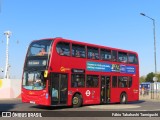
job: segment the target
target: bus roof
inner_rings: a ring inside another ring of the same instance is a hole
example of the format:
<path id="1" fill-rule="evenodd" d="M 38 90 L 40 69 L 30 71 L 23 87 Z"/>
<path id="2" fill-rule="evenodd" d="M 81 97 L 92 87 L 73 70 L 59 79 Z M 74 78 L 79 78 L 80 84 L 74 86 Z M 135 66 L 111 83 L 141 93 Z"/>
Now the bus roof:
<path id="1" fill-rule="evenodd" d="M 61 37 L 58 37 L 54 38 L 44 38 L 39 40 L 53 40 L 59 42 L 57 41 L 71 42 L 72 43 L 84 45 L 94 47 L 105 49 L 107 48 L 112 50 L 116 50 L 120 51 L 133 53 L 138 55 L 137 52 L 129 50 L 122 49 L 110 47 L 108 46 L 106 46 L 94 44 L 83 42 L 78 41 L 74 40 L 66 39 Z M 36 41 L 40 41 L 38 40 L 33 40 Z"/>

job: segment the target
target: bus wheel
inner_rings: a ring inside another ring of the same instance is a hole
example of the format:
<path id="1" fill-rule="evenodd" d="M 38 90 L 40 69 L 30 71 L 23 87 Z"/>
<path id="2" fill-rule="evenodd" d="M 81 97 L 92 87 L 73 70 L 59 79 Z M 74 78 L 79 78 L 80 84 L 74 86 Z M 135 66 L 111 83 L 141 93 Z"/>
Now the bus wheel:
<path id="1" fill-rule="evenodd" d="M 127 97 L 126 93 L 122 93 L 120 96 L 120 103 L 122 104 L 126 104 L 127 102 Z"/>
<path id="2" fill-rule="evenodd" d="M 75 94 L 72 99 L 72 103 L 73 107 L 80 107 L 82 104 L 82 99 L 81 95 L 77 94 Z"/>

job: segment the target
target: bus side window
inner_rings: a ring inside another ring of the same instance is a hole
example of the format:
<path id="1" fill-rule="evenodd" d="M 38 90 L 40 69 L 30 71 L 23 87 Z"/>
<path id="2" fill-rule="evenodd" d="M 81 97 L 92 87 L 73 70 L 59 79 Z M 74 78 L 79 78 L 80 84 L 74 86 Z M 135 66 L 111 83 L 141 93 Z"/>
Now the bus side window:
<path id="1" fill-rule="evenodd" d="M 80 87 L 84 87 L 85 85 L 85 79 L 84 74 L 72 74 L 71 87 L 75 88 Z"/>
<path id="2" fill-rule="evenodd" d="M 88 59 L 99 59 L 99 52 L 98 48 L 87 47 L 87 49 L 88 55 L 87 53 Z"/>
<path id="3" fill-rule="evenodd" d="M 111 60 L 111 50 L 109 50 L 101 49 L 100 54 L 100 59 L 103 60 Z"/>
<path id="4" fill-rule="evenodd" d="M 128 82 L 128 87 L 130 88 L 132 85 L 132 77 L 129 77 Z"/>
<path id="5" fill-rule="evenodd" d="M 112 88 L 117 88 L 117 76 L 112 76 Z"/>
<path id="6" fill-rule="evenodd" d="M 128 77 L 118 77 L 118 87 L 120 88 L 124 88 L 128 87 Z"/>
<path id="7" fill-rule="evenodd" d="M 77 45 L 73 44 L 72 47 L 72 56 L 77 57 L 85 58 L 86 57 L 85 46 L 79 45 Z"/>
<path id="8" fill-rule="evenodd" d="M 70 56 L 70 44 L 68 43 L 63 42 L 59 42 L 56 46 L 57 53 L 62 56 Z"/>
<path id="9" fill-rule="evenodd" d="M 87 75 L 86 86 L 87 87 L 98 87 L 98 76 L 96 75 Z"/>
<path id="10" fill-rule="evenodd" d="M 117 52 L 118 51 L 114 50 L 112 52 L 112 61 L 116 62 L 117 60 Z"/>
<path id="11" fill-rule="evenodd" d="M 129 54 L 128 58 L 129 60 L 129 64 L 138 64 L 138 59 L 136 55 L 134 54 Z"/>
<path id="12" fill-rule="evenodd" d="M 128 60 L 127 53 L 123 52 L 118 52 L 118 62 L 120 62 L 127 63 Z"/>

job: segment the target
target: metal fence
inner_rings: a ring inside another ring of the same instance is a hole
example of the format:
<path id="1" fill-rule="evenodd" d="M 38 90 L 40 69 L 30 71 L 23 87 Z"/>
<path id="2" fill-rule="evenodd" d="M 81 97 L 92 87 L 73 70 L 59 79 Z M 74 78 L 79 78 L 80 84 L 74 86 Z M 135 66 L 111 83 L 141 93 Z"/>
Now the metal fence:
<path id="1" fill-rule="evenodd" d="M 160 100 L 160 82 L 151 83 L 147 82 L 145 83 L 141 83 L 140 86 L 139 90 L 140 88 L 139 92 L 141 93 L 139 93 L 140 95 L 140 99 L 155 99 Z"/>

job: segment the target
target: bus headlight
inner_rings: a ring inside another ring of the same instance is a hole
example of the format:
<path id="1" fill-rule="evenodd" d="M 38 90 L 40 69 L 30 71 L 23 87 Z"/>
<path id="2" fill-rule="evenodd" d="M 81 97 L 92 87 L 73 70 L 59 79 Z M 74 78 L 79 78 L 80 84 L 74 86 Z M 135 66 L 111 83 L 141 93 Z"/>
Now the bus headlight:
<path id="1" fill-rule="evenodd" d="M 48 98 L 48 94 L 47 92 L 45 97 L 46 97 L 47 100 Z"/>

